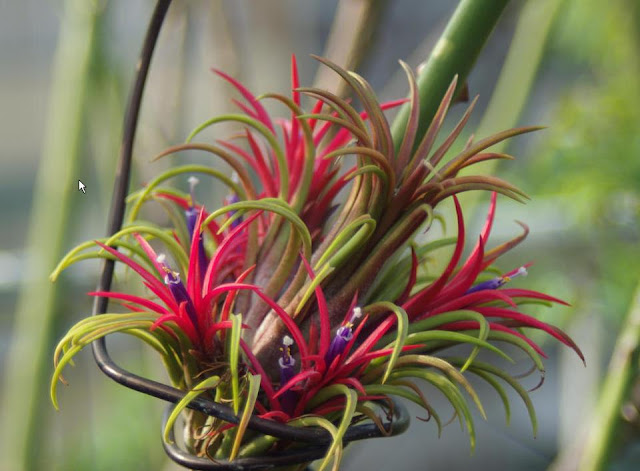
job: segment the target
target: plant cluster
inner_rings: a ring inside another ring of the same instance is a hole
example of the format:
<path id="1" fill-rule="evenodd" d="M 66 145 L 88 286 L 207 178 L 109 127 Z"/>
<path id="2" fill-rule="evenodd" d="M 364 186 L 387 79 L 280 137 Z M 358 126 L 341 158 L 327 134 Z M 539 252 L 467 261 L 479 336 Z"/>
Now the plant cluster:
<path id="1" fill-rule="evenodd" d="M 203 151 L 227 163 L 230 175 L 205 165 L 182 165 L 163 172 L 129 197 L 128 224 L 114 236 L 82 244 L 65 256 L 51 277 L 79 260 L 100 257 L 118 261 L 139 276 L 117 291 L 88 293 L 120 302 L 128 311 L 91 316 L 72 327 L 57 347 L 51 393 L 55 405 L 58 379 L 74 355 L 91 342 L 114 332 L 130 333 L 160 353 L 172 384 L 187 393 L 170 418 L 164 438 L 193 398 L 204 393 L 217 402 L 231 404 L 239 420 L 234 424 L 190 410 L 186 416 L 186 444 L 192 453 L 229 460 L 293 446 L 247 429 L 250 415 L 303 427 L 320 426 L 334 437 L 321 467 L 339 463 L 345 431 L 354 422 L 366 419 L 380 424 L 379 407 L 395 395 L 420 405 L 439 427 L 445 424 L 418 382 L 431 384 L 447 398 L 461 424 L 468 429 L 472 446 L 475 440 L 471 403 L 484 415 L 482 404 L 466 376 L 474 374 L 495 388 L 509 417 L 509 403 L 502 382 L 515 389 L 528 409 L 535 432 L 536 416 L 527 391 L 511 373 L 478 357 L 480 350 L 512 362 L 503 346 L 511 345 L 528 356 L 543 379 L 543 351 L 522 329 L 539 329 L 583 355 L 565 333 L 522 312 L 526 304 L 566 304 L 552 296 L 507 284 L 514 278 L 526 274 L 528 264 L 502 272 L 494 265 L 500 256 L 525 239 L 528 229 L 512 240 L 494 247 L 489 243 L 498 193 L 520 201 L 526 197 L 519 189 L 494 176 L 458 175 L 461 170 L 483 161 L 512 157 L 486 150 L 499 141 L 537 129 L 533 127 L 510 129 L 474 143 L 471 139 L 455 157 L 449 151 L 469 119 L 475 99 L 448 136 L 437 138 L 455 94 L 454 78 L 424 136 L 417 136 L 419 101 L 414 73 L 404 64 L 410 87 L 410 116 L 401 142 L 394 144 L 384 111 L 407 100 L 380 104 L 368 83 L 358 75 L 318 57 L 344 79 L 363 109 L 323 89 L 299 87 L 295 59 L 292 63 L 292 95 L 266 94 L 258 98 L 227 74 L 216 72 L 239 92 L 238 113 L 216 117 L 196 128 L 184 144 L 167 149 L 157 158 L 188 150 Z M 455 194 L 471 190 L 493 191 L 486 222 L 468 256 L 463 257 L 466 237 L 462 208 Z M 452 197 L 458 226 L 456 236 L 432 240 L 429 235 L 439 203 Z M 196 196 L 197 175 L 211 177 L 229 189 L 224 205 L 209 212 Z M 221 122 L 237 122 L 242 130 L 227 141 L 195 142 L 204 129 Z M 158 204 L 167 212 L 170 228 L 143 221 L 139 214 L 146 204 Z M 263 99 L 281 102 L 290 117 L 273 119 L 263 107 Z M 445 247 L 453 251 L 442 272 L 434 269 L 433 254 Z M 166 185 L 168 180 L 189 176 L 189 193 Z M 313 102 L 309 112 L 303 109 L 302 96 Z M 145 293 L 135 294 L 136 283 Z"/>

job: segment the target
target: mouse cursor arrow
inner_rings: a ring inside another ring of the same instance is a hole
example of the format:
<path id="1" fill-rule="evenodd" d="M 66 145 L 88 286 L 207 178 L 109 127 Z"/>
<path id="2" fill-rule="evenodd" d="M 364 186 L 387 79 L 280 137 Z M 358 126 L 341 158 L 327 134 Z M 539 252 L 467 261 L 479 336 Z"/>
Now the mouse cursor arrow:
<path id="1" fill-rule="evenodd" d="M 86 194 L 86 189 L 85 191 L 86 186 L 79 180 L 78 181 L 78 190 L 84 192 L 82 193 Z"/>

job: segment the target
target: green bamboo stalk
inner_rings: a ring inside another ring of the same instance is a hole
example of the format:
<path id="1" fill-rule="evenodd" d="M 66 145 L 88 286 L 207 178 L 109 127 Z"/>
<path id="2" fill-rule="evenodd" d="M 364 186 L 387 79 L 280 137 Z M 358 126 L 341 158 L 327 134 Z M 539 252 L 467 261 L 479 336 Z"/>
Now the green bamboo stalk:
<path id="1" fill-rule="evenodd" d="M 417 79 L 420 99 L 420 115 L 417 137 L 421 138 L 429 125 L 445 92 L 455 75 L 459 76 L 458 89 L 463 86 L 475 62 L 509 0 L 462 0 L 453 15 Z M 392 125 L 392 136 L 397 151 L 401 143 L 409 115 L 409 105 L 403 105 Z"/>
<path id="2" fill-rule="evenodd" d="M 83 113 L 89 69 L 94 47 L 94 32 L 100 9 L 96 3 L 83 0 L 67 0 L 64 5 L 58 46 L 53 64 L 53 77 L 42 156 L 34 188 L 34 195 L 28 235 L 25 280 L 20 288 L 10 350 L 7 358 L 2 407 L 2 427 L 0 431 L 0 455 L 3 469 L 20 470 L 34 469 L 37 451 L 40 447 L 39 433 L 45 428 L 42 422 L 42 409 L 49 406 L 44 390 L 51 372 L 50 361 L 52 328 L 56 315 L 56 291 L 48 279 L 48 274 L 62 255 L 62 246 L 68 232 L 72 198 L 88 197 L 77 191 L 79 150 L 83 127 Z"/>
<path id="3" fill-rule="evenodd" d="M 640 356 L 640 285 L 637 286 L 624 324 L 617 339 L 604 382 L 598 404 L 590 426 L 585 444 L 579 469 L 585 471 L 597 471 L 605 469 L 609 462 L 621 416 L 622 405 L 629 395 Z"/>
<path id="4" fill-rule="evenodd" d="M 523 6 L 509 50 L 490 101 L 476 132 L 477 138 L 482 138 L 495 133 L 518 125 L 519 118 L 526 104 L 540 64 L 551 28 L 564 0 L 538 0 L 534 2 L 528 2 Z M 496 163 L 496 161 L 479 164 L 473 168 L 474 173 L 489 173 Z M 491 147 L 492 152 L 504 152 L 510 141 L 506 140 Z"/>
<path id="5" fill-rule="evenodd" d="M 520 117 L 526 105 L 542 59 L 552 26 L 565 0 L 539 0 L 526 3 L 522 8 L 510 46 L 497 82 L 487 108 L 474 135 L 479 139 L 518 125 Z M 475 165 L 471 168 L 465 169 L 460 173 L 493 174 L 499 161 L 487 161 Z M 483 192 L 470 192 L 460 195 L 460 201 L 467 207 L 475 205 L 482 196 Z M 491 147 L 491 152 L 504 153 L 511 141 L 505 140 Z"/>

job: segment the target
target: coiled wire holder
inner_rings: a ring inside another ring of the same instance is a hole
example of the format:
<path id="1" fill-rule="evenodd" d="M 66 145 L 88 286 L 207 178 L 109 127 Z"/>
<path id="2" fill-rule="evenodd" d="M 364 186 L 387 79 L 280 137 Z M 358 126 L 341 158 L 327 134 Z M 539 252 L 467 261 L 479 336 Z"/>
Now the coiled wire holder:
<path id="1" fill-rule="evenodd" d="M 324 429 L 295 427 L 252 416 L 248 424 L 248 429 L 284 440 L 309 444 L 305 447 L 287 451 L 268 453 L 260 457 L 238 458 L 231 462 L 224 460 L 213 461 L 207 458 L 193 455 L 172 443 L 163 442 L 166 453 L 175 462 L 190 469 L 223 471 L 258 470 L 305 463 L 323 457 L 331 442 L 331 435 Z M 152 57 L 160 30 L 172 0 L 158 0 L 155 7 L 146 33 L 124 119 L 122 145 L 118 162 L 108 221 L 107 233 L 112 236 L 121 229 L 125 211 L 125 201 L 130 178 L 132 151 L 143 92 Z M 92 343 L 94 358 L 100 369 L 113 380 L 129 388 L 172 403 L 165 412 L 163 419 L 163 430 L 169 416 L 172 406 L 184 397 L 185 392 L 167 385 L 141 377 L 122 368 L 113 361 L 108 352 L 104 337 Z M 374 422 L 350 426 L 343 437 L 343 443 L 366 439 L 400 434 L 408 428 L 410 418 L 404 405 L 392 400 L 393 416 L 382 423 L 383 431 Z M 231 423 L 239 423 L 240 419 L 231 408 L 199 396 L 188 404 L 190 408 Z M 114 267 L 114 261 L 105 259 L 97 290 L 110 291 Z M 93 308 L 93 315 L 105 313 L 108 305 L 108 298 L 96 297 Z M 169 436 L 173 442 L 173 430 Z"/>

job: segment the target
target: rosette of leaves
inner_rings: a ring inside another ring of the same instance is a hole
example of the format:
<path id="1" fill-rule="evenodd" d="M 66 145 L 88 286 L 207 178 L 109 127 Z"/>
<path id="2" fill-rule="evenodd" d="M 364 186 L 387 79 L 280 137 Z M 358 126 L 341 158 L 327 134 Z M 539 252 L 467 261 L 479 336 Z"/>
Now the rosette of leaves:
<path id="1" fill-rule="evenodd" d="M 72 263 L 89 258 L 110 258 L 125 265 L 140 278 L 127 281 L 120 291 L 88 293 L 117 301 L 128 310 L 89 317 L 72 327 L 57 347 L 51 393 L 55 405 L 58 380 L 73 356 L 92 341 L 118 331 L 135 336 L 159 352 L 173 385 L 186 391 L 167 424 L 164 437 L 193 398 L 203 394 L 216 401 L 231 404 L 238 417 L 237 425 L 190 410 L 185 425 L 186 446 L 195 454 L 230 460 L 294 446 L 246 429 L 251 414 L 301 427 L 324 427 L 334 439 L 319 469 L 339 466 L 343 437 L 349 425 L 365 419 L 380 424 L 378 404 L 394 395 L 422 406 L 440 429 L 444 422 L 418 384 L 428 383 L 445 395 L 474 447 L 475 437 L 471 406 L 485 414 L 479 398 L 467 379 L 470 373 L 491 384 L 504 404 L 508 420 L 510 410 L 504 384 L 516 390 L 526 404 L 535 433 L 536 416 L 527 391 L 508 371 L 476 358 L 480 351 L 513 361 L 501 346 L 511 344 L 528 356 L 543 379 L 543 351 L 522 329 L 540 329 L 583 355 L 565 333 L 524 313 L 520 306 L 530 303 L 564 303 L 548 295 L 521 288 L 503 287 L 512 278 L 526 273 L 526 265 L 504 273 L 493 266 L 497 259 L 524 239 L 527 232 L 494 248 L 487 248 L 498 193 L 520 201 L 525 196 L 519 189 L 493 176 L 457 176 L 460 170 L 482 161 L 512 157 L 486 151 L 492 144 L 538 128 L 516 128 L 466 145 L 457 156 L 446 155 L 468 121 L 475 99 L 448 136 L 435 143 L 457 87 L 455 77 L 425 135 L 417 137 L 419 101 L 414 74 L 404 63 L 410 87 L 410 119 L 396 153 L 384 111 L 405 101 L 380 104 L 365 79 L 324 59 L 317 58 L 343 78 L 362 107 L 360 112 L 348 101 L 321 89 L 299 87 L 295 59 L 292 63 L 292 97 L 269 93 L 257 98 L 230 76 L 216 72 L 240 92 L 239 113 L 215 117 L 193 130 L 186 143 L 168 149 L 157 158 L 194 149 L 226 162 L 233 176 L 206 165 L 182 165 L 163 172 L 129 197 L 128 224 L 110 238 L 85 243 L 70 251 L 51 275 L 53 280 Z M 467 258 L 462 260 L 466 234 L 457 192 L 485 189 L 494 192 L 484 228 Z M 458 225 L 456 236 L 423 242 L 434 219 L 434 208 L 452 196 Z M 229 188 L 224 206 L 208 212 L 195 196 L 196 173 Z M 196 141 L 206 128 L 222 122 L 237 122 L 243 130 L 227 141 Z M 160 204 L 173 225 L 165 227 L 142 221 L 139 213 L 146 204 Z M 431 253 L 444 247 L 454 248 L 443 272 L 433 273 Z M 279 101 L 291 117 L 274 120 L 261 104 L 265 100 Z M 190 175 L 191 193 L 167 185 L 169 180 Z M 465 357 L 451 356 L 448 348 L 466 345 Z M 302 108 L 302 95 L 316 101 L 308 112 Z M 137 295 L 131 285 L 141 285 L 145 294 Z"/>

